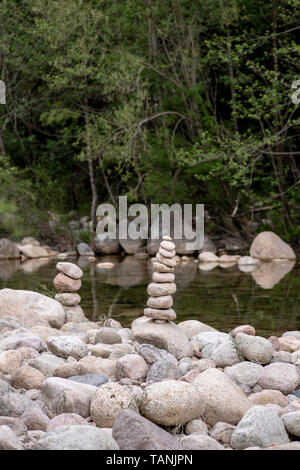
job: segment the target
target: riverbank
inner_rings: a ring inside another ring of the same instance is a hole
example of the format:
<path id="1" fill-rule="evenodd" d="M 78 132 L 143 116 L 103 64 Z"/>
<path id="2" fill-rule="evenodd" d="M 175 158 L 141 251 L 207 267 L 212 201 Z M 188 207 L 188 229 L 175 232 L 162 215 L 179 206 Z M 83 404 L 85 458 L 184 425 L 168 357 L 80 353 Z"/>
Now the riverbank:
<path id="1" fill-rule="evenodd" d="M 5 305 L 6 310 L 0 309 L 0 448 L 5 449 L 190 449 L 237 449 L 260 448 L 299 448 L 300 386 L 300 331 L 285 332 L 281 337 L 264 338 L 257 336 L 253 327 L 243 325 L 227 334 L 195 319 L 176 323 L 155 324 L 153 320 L 142 317 L 135 319 L 130 328 L 125 328 L 116 320 L 108 318 L 104 324 L 89 320 L 79 313 L 41 294 L 3 289 L 0 293 L 0 305 Z"/>

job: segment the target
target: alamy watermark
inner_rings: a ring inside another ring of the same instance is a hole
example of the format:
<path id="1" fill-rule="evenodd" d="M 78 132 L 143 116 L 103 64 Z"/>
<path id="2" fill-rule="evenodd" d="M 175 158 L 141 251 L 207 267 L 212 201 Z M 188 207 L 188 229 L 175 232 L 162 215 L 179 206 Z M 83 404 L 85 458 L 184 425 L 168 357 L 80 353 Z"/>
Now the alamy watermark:
<path id="1" fill-rule="evenodd" d="M 96 213 L 98 222 L 96 231 L 99 238 L 105 234 L 109 239 L 120 239 L 128 240 L 149 239 L 157 240 L 167 234 L 176 240 L 185 240 L 187 250 L 197 250 L 201 249 L 204 243 L 204 204 L 182 204 L 176 203 L 171 206 L 164 204 L 151 204 L 149 209 L 145 204 L 133 204 L 128 207 L 126 196 L 119 196 L 118 218 L 116 209 L 112 204 L 106 203 L 99 205 Z M 195 209 L 193 214 L 193 205 Z"/>
<path id="2" fill-rule="evenodd" d="M 292 95 L 291 97 L 292 101 L 293 104 L 298 105 L 300 102 L 300 80 L 295 80 L 292 84 L 292 89 L 294 89 L 296 90 Z"/>
<path id="3" fill-rule="evenodd" d="M 0 104 L 6 104 L 6 86 L 4 81 L 0 80 Z"/>

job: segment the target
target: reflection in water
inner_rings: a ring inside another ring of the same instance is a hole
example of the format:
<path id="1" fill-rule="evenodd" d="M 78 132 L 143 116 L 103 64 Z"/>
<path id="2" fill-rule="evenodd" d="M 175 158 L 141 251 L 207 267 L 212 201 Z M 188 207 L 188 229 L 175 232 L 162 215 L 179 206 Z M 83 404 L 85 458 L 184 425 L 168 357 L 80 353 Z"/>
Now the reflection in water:
<path id="1" fill-rule="evenodd" d="M 213 263 L 197 264 L 192 257 L 190 262 L 176 264 L 175 271 L 176 275 L 177 291 L 174 296 L 174 306 L 178 321 L 197 319 L 225 332 L 241 324 L 252 324 L 258 333 L 268 337 L 273 334 L 279 334 L 285 331 L 299 329 L 300 319 L 300 311 L 299 266 L 293 267 L 295 262 L 282 262 L 262 263 L 256 267 L 254 271 L 248 274 L 243 273 L 237 266 L 226 263 L 226 270 Z M 123 326 L 129 326 L 132 321 L 142 314 L 147 301 L 147 286 L 153 273 L 151 260 L 137 259 L 132 256 L 109 255 L 98 258 L 94 263 L 84 257 L 77 259 L 72 258 L 65 260 L 75 262 L 82 267 L 84 272 L 83 283 L 80 293 L 82 299 L 81 306 L 89 318 L 95 320 L 110 317 L 120 321 Z M 0 262 L 0 290 L 4 287 L 36 291 L 41 283 L 52 289 L 52 281 L 56 274 L 56 259 L 42 260 L 29 260 L 22 264 L 17 261 Z M 110 269 L 97 269 L 97 263 L 110 262 L 115 266 Z"/>
<path id="2" fill-rule="evenodd" d="M 141 263 L 141 260 L 137 259 L 132 256 L 126 256 L 122 263 L 118 266 L 117 275 L 118 285 L 122 287 L 130 287 L 145 283 L 148 278 L 145 263 Z M 131 273 L 131 275 L 128 274 Z"/>
<path id="3" fill-rule="evenodd" d="M 284 261 L 280 261 L 266 262 L 262 263 L 252 272 L 252 276 L 256 283 L 260 286 L 265 289 L 271 289 L 285 276 L 291 271 L 295 264 L 295 261 L 290 261 L 286 260 Z"/>
<path id="4" fill-rule="evenodd" d="M 6 280 L 8 279 L 19 269 L 20 265 L 20 261 L 18 260 L 8 260 L 4 261 L 0 261 L 0 279 L 2 280 Z"/>
<path id="5" fill-rule="evenodd" d="M 203 263 L 199 263 L 199 265 L 198 266 L 201 271 L 210 271 L 212 270 L 218 266 L 218 262 L 212 263 L 214 262 L 205 262 Z"/>
<path id="6" fill-rule="evenodd" d="M 47 265 L 50 261 L 52 259 L 48 258 L 38 258 L 34 259 L 28 259 L 23 262 L 20 266 L 20 269 L 26 273 L 33 273 L 36 271 L 37 271 L 43 266 Z"/>

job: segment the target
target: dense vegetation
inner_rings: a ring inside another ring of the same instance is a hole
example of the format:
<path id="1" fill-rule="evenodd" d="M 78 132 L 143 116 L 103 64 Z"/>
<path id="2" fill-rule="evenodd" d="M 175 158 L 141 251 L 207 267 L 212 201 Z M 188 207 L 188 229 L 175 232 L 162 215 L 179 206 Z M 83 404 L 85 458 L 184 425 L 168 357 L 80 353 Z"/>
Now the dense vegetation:
<path id="1" fill-rule="evenodd" d="M 15 237 L 38 234 L 46 238 L 56 238 L 48 222 L 56 217 L 92 214 L 94 219 L 96 204 L 106 201 L 117 202 L 118 195 L 127 195 L 130 202 L 204 203 L 209 216 L 209 229 L 239 233 L 247 240 L 255 230 L 272 229 L 292 243 L 299 242 L 299 189 L 300 121 L 299 106 L 292 103 L 292 83 L 300 78 L 298 34 L 300 34 L 298 0 L 267 0 L 263 2 L 233 0 L 1 0 L 0 77 L 6 84 L 6 105 L 0 105 L 0 233 Z"/>

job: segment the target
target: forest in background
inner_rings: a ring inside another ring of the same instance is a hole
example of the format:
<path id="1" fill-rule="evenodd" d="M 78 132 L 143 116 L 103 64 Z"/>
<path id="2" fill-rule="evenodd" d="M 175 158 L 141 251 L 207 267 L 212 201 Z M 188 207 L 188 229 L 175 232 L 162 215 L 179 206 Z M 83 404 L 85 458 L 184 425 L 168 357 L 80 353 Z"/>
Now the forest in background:
<path id="1" fill-rule="evenodd" d="M 233 0 L 2 0 L 0 14 L 0 79 L 6 83 L 6 104 L 0 104 L 0 234 L 16 240 L 29 234 L 54 243 L 61 236 L 50 222 L 60 220 L 62 224 L 88 214 L 95 224 L 96 205 L 105 202 L 117 204 L 119 195 L 127 195 L 129 203 L 205 203 L 208 233 L 220 232 L 237 234 L 248 242 L 259 231 L 271 229 L 294 245 L 299 244 L 300 108 L 292 102 L 292 83 L 300 77 L 299 44 L 300 16 L 298 0 L 266 0 L 262 2 Z"/>

